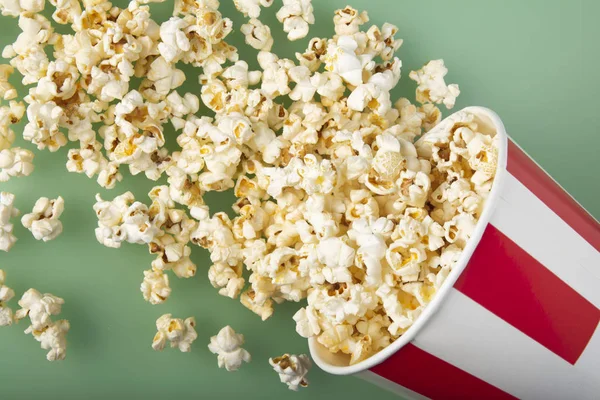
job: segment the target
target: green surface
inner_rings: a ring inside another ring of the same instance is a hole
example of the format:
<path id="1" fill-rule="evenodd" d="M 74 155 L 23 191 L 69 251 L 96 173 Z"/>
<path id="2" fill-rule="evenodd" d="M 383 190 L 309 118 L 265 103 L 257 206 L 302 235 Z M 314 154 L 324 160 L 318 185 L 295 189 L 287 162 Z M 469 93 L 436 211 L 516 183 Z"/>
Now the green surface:
<path id="1" fill-rule="evenodd" d="M 230 398 L 257 399 L 266 398 L 329 399 L 334 396 L 346 399 L 392 399 L 396 397 L 356 378 L 328 376 L 316 367 L 310 373 L 311 386 L 299 393 L 289 392 L 268 365 L 267 358 L 285 352 L 308 352 L 306 341 L 296 334 L 291 317 L 298 305 L 279 305 L 273 318 L 264 323 L 237 302 L 217 295 L 205 276 L 209 263 L 206 251 L 194 246 L 193 260 L 198 264 L 198 275 L 190 280 L 171 279 L 173 294 L 166 304 L 155 306 L 145 303 L 139 290 L 143 270 L 148 268 L 152 259 L 144 246 L 126 245 L 117 250 L 105 248 L 95 241 L 94 193 L 100 192 L 110 198 L 130 189 L 143 202 L 152 184 L 143 178 L 128 176 L 109 194 L 83 175 L 69 174 L 65 168 L 67 148 L 56 153 L 36 152 L 36 170 L 32 176 L 0 184 L 0 190 L 16 193 L 16 206 L 28 213 L 38 196 L 65 197 L 64 233 L 51 243 L 36 242 L 28 231 L 18 224 L 15 229 L 19 241 L 9 254 L 0 253 L 0 267 L 8 271 L 8 283 L 19 294 L 31 287 L 60 296 L 66 300 L 62 316 L 71 322 L 67 360 L 50 364 L 33 338 L 22 333 L 26 322 L 0 329 L 0 399 L 95 399 Z M 599 176 L 600 123 L 597 118 L 600 52 L 597 42 L 600 31 L 592 16 L 600 14 L 598 1 L 441 1 L 349 0 L 354 7 L 368 9 L 372 23 L 391 22 L 399 26 L 399 35 L 405 42 L 399 53 L 404 65 L 404 78 L 396 93 L 413 98 L 414 83 L 407 78 L 408 71 L 433 58 L 444 58 L 450 71 L 449 82 L 459 83 L 462 93 L 455 109 L 470 105 L 489 106 L 502 117 L 511 136 L 596 217 L 600 217 L 600 203 L 597 199 Z M 150 349 L 156 317 L 168 312 L 178 317 L 196 316 L 199 336 L 190 355 L 168 349 L 159 354 Z M 216 359 L 206 348 L 210 337 L 227 323 L 244 334 L 254 361 L 234 374 L 217 368 Z M 323 36 L 332 33 L 332 10 L 346 6 L 346 1 L 314 0 L 317 23 L 310 34 Z M 276 6 L 265 12 L 278 41 L 275 51 L 289 57 L 307 41 L 289 46 L 274 18 Z M 0 45 L 12 42 L 17 32 L 16 21 L 7 17 L 2 18 Z M 233 10 L 229 0 L 222 0 L 222 10 L 239 27 L 243 18 Z M 253 54 L 237 32 L 232 35 L 244 58 Z M 170 4 L 152 5 L 156 19 L 166 19 Z M 207 200 L 218 209 L 227 209 L 223 197 L 213 196 Z M 188 74 L 189 90 L 196 90 L 195 78 Z M 17 144 L 33 149 L 21 140 Z M 16 299 L 9 303 L 16 308 Z"/>

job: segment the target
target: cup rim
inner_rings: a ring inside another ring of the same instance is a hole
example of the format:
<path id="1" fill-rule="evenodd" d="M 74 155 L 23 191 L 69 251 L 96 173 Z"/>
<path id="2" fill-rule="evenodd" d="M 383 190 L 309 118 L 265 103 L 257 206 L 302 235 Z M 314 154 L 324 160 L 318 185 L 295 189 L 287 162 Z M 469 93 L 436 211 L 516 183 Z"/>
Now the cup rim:
<path id="1" fill-rule="evenodd" d="M 489 119 L 496 132 L 500 138 L 499 145 L 498 163 L 492 189 L 473 233 L 455 266 L 433 299 L 425 308 L 412 326 L 401 336 L 391 344 L 376 354 L 356 364 L 347 366 L 336 366 L 323 359 L 319 353 L 324 350 L 314 337 L 308 339 L 309 348 L 312 359 L 322 370 L 335 375 L 346 375 L 355 374 L 371 368 L 383 362 L 413 340 L 443 304 L 450 291 L 461 274 L 466 267 L 474 251 L 477 247 L 492 216 L 497 204 L 504 185 L 507 169 L 508 137 L 503 122 L 495 112 L 488 108 L 477 106 L 469 106 L 450 115 L 445 120 L 461 112 L 468 112 L 473 114 L 477 117 Z"/>

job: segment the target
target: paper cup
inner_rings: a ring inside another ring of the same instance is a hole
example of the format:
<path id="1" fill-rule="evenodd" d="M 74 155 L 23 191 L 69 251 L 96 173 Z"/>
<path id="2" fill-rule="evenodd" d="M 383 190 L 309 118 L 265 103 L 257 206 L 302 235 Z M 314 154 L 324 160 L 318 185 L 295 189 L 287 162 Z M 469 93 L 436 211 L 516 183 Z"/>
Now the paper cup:
<path id="1" fill-rule="evenodd" d="M 372 357 L 353 366 L 345 366 L 337 356 L 328 352 L 313 337 L 309 342 L 311 354 L 317 365 L 329 373 L 342 375 L 356 374 L 408 398 L 465 399 L 522 398 L 527 399 L 598 399 L 600 392 L 600 224 L 572 198 L 509 138 L 499 117 L 490 110 L 478 106 L 464 109 L 475 114 L 482 132 L 496 132 L 500 137 L 499 164 L 492 190 L 475 232 L 446 282 L 412 327 L 391 345 Z"/>

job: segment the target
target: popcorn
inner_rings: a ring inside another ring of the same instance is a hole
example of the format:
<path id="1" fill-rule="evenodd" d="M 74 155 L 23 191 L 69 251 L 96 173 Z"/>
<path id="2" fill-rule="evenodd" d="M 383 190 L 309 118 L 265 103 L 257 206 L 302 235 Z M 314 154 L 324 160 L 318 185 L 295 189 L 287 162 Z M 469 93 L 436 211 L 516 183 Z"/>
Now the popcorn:
<path id="1" fill-rule="evenodd" d="M 283 29 L 288 34 L 287 36 L 290 41 L 294 41 L 303 38 L 308 34 L 309 24 L 314 24 L 315 20 L 311 0 L 283 0 L 283 5 L 277 13 L 276 15 L 279 22 L 283 23 Z"/>
<path id="2" fill-rule="evenodd" d="M 68 151 L 67 170 L 93 178 L 108 190 L 122 180 L 121 165 L 156 182 L 165 172 L 167 184 L 151 188 L 149 206 L 127 192 L 105 202 L 98 194 L 94 207 L 98 220 L 96 239 L 107 247 L 119 248 L 123 242 L 147 245 L 154 258 L 140 286 L 144 299 L 155 305 L 165 302 L 171 294 L 168 271 L 183 279 L 193 277 L 198 267 L 191 261 L 191 242 L 210 251 L 209 281 L 224 296 L 235 298 L 265 321 L 274 313 L 274 303 L 308 301 L 294 316 L 298 334 L 314 338 L 332 353 L 342 352 L 351 365 L 361 362 L 389 345 L 408 330 L 443 284 L 469 240 L 489 194 L 498 162 L 498 144 L 492 135 L 481 133 L 472 114 L 461 112 L 441 123 L 440 103 L 451 109 L 460 89 L 443 81 L 447 71 L 442 60 L 434 60 L 409 76 L 416 81 L 418 106 L 403 98 L 393 102 L 391 93 L 400 81 L 402 62 L 394 55 L 402 44 L 396 25 L 366 26 L 368 15 L 349 6 L 335 12 L 333 38 L 314 37 L 293 60 L 274 55 L 271 28 L 258 20 L 262 7 L 270 7 L 272 0 L 234 0 L 234 5 L 248 20 L 240 28 L 247 44 L 258 50 L 259 70 L 253 71 L 226 40 L 234 25 L 219 12 L 219 0 L 175 1 L 173 17 L 158 25 L 151 17 L 149 3 L 163 0 L 138 0 L 123 9 L 103 1 L 50 0 L 54 22 L 71 26 L 71 34 L 55 33 L 49 20 L 42 16 L 43 0 L 0 0 L 2 14 L 19 17 L 20 36 L 2 51 L 11 64 L 0 66 L 0 97 L 11 101 L 17 93 L 8 81 L 15 68 L 23 77 L 23 85 L 32 85 L 23 103 L 15 101 L 0 107 L 0 183 L 14 176 L 28 176 L 33 170 L 31 151 L 12 146 L 17 137 L 11 126 L 27 114 L 23 137 L 38 147 L 55 152 L 69 141 L 76 142 Z M 64 359 L 68 321 L 52 322 L 52 298 L 31 294 L 19 315 L 33 313 L 36 325 L 27 330 L 50 351 L 48 359 Z M 61 233 L 62 198 L 53 201 L 46 199 L 21 220 L 38 239 L 49 240 Z M 276 15 L 291 41 L 304 38 L 314 20 L 311 0 L 285 0 Z M 167 314 L 159 318 L 153 348 L 162 350 L 168 342 L 186 352 L 196 337 L 193 319 L 179 320 Z M 227 327 L 210 343 L 222 366 L 233 371 L 251 357 L 240 347 L 244 339 Z M 295 390 L 306 384 L 307 358 L 286 355 L 271 361 L 283 381 Z M 0 195 L 0 249 L 7 250 L 15 243 L 10 219 L 18 213 L 7 195 Z M 203 198 L 206 192 L 232 190 L 235 197 L 231 217 L 223 212 L 211 213 Z M 186 77 L 179 64 L 199 67 L 200 96 L 182 91 Z M 177 132 L 177 149 L 166 148 L 169 121 Z M 215 116 L 197 116 L 201 101 Z M 244 268 L 249 272 L 249 287 L 245 289 Z"/>
<path id="3" fill-rule="evenodd" d="M 360 26 L 369 21 L 368 13 L 364 11 L 360 13 L 355 9 L 347 5 L 345 8 L 336 10 L 333 21 L 335 26 L 335 31 L 337 35 L 344 36 L 349 36 L 353 35 L 359 31 Z"/>
<path id="4" fill-rule="evenodd" d="M 273 38 L 269 26 L 262 24 L 262 22 L 255 18 L 251 18 L 247 23 L 241 26 L 240 30 L 245 37 L 245 42 L 256 50 L 269 52 L 273 45 Z"/>
<path id="5" fill-rule="evenodd" d="M 269 7 L 273 4 L 273 0 L 234 0 L 234 4 L 237 10 L 241 12 L 245 17 L 249 17 L 255 19 L 259 18 L 261 10 L 261 7 Z"/>
<path id="6" fill-rule="evenodd" d="M 18 302 L 21 309 L 17 310 L 15 314 L 15 320 L 19 321 L 25 317 L 29 317 L 31 322 L 31 329 L 34 331 L 42 331 L 47 327 L 52 324 L 51 316 L 60 314 L 64 300 L 51 294 L 42 294 L 35 289 L 30 289 L 26 291 Z"/>
<path id="7" fill-rule="evenodd" d="M 46 357 L 48 361 L 64 360 L 66 357 L 66 347 L 67 345 L 66 336 L 70 328 L 70 323 L 66 320 L 59 320 L 59 321 L 51 323 L 39 330 L 34 328 L 33 325 L 29 326 L 25 332 L 27 334 L 32 334 L 37 341 L 41 343 L 42 349 L 49 350 Z"/>
<path id="8" fill-rule="evenodd" d="M 12 299 L 15 294 L 13 290 L 5 285 L 6 277 L 6 273 L 0 269 L 0 327 L 4 326 L 8 326 L 12 324 L 13 320 L 13 314 L 12 309 L 5 304 Z"/>
<path id="9" fill-rule="evenodd" d="M 58 106 L 52 101 L 45 103 L 36 103 L 30 104 L 27 108 L 27 117 L 29 122 L 25 127 L 23 133 L 23 139 L 30 141 L 34 144 L 41 150 L 47 148 L 52 152 L 55 152 L 67 143 L 67 139 L 59 129 L 59 122 L 63 115 L 63 109 Z"/>
<path id="10" fill-rule="evenodd" d="M 234 299 L 239 295 L 245 285 L 245 281 L 241 274 L 242 270 L 241 265 L 235 269 L 224 263 L 216 263 L 209 268 L 208 275 L 210 281 L 213 287 L 220 289 L 218 294 Z"/>
<path id="11" fill-rule="evenodd" d="M 154 269 L 144 271 L 144 278 L 140 288 L 142 292 L 144 299 L 154 305 L 164 303 L 170 295 L 171 291 L 169 284 L 169 278 L 161 269 Z"/>
<path id="12" fill-rule="evenodd" d="M 182 352 L 190 352 L 192 343 L 197 339 L 197 334 L 195 328 L 196 323 L 195 318 L 191 317 L 184 320 L 177 318 L 172 318 L 172 314 L 165 314 L 156 320 L 157 331 L 152 343 L 152 348 L 156 351 L 162 351 L 165 347 L 168 340 L 172 348 L 177 348 Z"/>
<path id="13" fill-rule="evenodd" d="M 20 211 L 13 205 L 15 197 L 12 193 L 2 192 L 0 194 L 0 250 L 8 252 L 16 242 L 18 240 L 13 233 L 13 225 L 9 220 L 20 215 Z"/>
<path id="14" fill-rule="evenodd" d="M 12 66 L 4 64 L 5 65 L 0 65 L 0 96 L 5 100 L 11 100 L 17 97 L 17 92 L 15 88 L 8 82 L 10 75 L 14 72 L 14 68 Z"/>
<path id="15" fill-rule="evenodd" d="M 409 76 L 412 80 L 416 81 L 418 85 L 417 92 L 417 100 L 422 103 L 428 103 L 430 102 L 438 104 L 443 103 L 449 110 L 454 106 L 456 98 L 460 93 L 458 85 L 454 84 L 446 85 L 444 78 L 448 71 L 444 64 L 443 60 L 432 60 L 421 69 L 416 71 L 411 71 Z"/>
<path id="16" fill-rule="evenodd" d="M 230 326 L 226 326 L 215 336 L 211 336 L 211 341 L 208 347 L 210 351 L 218 356 L 218 364 L 219 368 L 224 368 L 229 372 L 238 370 L 241 366 L 243 362 L 251 362 L 251 355 L 241 347 L 244 343 L 244 336 L 241 334 L 237 334 Z"/>
<path id="17" fill-rule="evenodd" d="M 33 172 L 34 166 L 32 162 L 34 156 L 31 151 L 17 147 L 13 148 L 0 150 L 0 182 L 6 182 L 12 177 L 19 177 L 28 176 Z"/>
<path id="18" fill-rule="evenodd" d="M 279 375 L 281 382 L 286 384 L 290 390 L 298 391 L 300 387 L 307 387 L 309 383 L 306 377 L 310 368 L 311 368 L 312 364 L 308 356 L 303 354 L 298 356 L 294 355 L 286 354 L 282 355 L 283 356 L 268 359 L 270 364 Z"/>
<path id="19" fill-rule="evenodd" d="M 63 198 L 59 196 L 58 198 L 53 200 L 43 197 L 37 200 L 31 213 L 23 216 L 21 220 L 24 227 L 31 231 L 36 240 L 41 240 L 45 242 L 52 240 L 59 236 L 62 232 L 63 228 L 62 223 L 59 219 L 64 209 L 64 202 Z"/>

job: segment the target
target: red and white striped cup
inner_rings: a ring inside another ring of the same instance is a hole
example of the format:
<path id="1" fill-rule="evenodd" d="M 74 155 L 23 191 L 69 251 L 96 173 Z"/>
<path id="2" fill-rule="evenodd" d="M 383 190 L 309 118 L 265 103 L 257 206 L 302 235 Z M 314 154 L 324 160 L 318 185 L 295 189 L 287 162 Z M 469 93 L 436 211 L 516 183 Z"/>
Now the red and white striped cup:
<path id="1" fill-rule="evenodd" d="M 375 356 L 352 366 L 346 366 L 313 338 L 309 342 L 311 354 L 317 365 L 327 372 L 340 375 L 356 374 L 408 398 L 457 399 L 499 399 L 512 398 L 535 399 L 600 399 L 600 224 L 590 215 L 509 138 L 499 117 L 489 109 L 478 107 L 464 109 L 476 115 L 479 125 L 500 135 L 499 163 L 494 185 L 474 234 L 444 285 L 412 327 L 396 341 Z"/>

